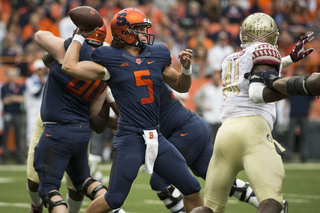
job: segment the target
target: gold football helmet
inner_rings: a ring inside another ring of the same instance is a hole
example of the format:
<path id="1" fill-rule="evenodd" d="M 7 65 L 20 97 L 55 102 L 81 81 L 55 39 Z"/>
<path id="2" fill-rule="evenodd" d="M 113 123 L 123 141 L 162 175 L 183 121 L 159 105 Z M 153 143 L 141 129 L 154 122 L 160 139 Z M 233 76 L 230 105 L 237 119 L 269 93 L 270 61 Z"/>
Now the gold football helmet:
<path id="1" fill-rule="evenodd" d="M 270 44 L 276 46 L 277 44 L 279 33 L 276 23 L 272 17 L 264 13 L 255 13 L 250 15 L 243 21 L 243 22 L 240 28 L 240 32 L 241 48 L 245 48 L 250 45 L 259 42 L 265 42 Z"/>

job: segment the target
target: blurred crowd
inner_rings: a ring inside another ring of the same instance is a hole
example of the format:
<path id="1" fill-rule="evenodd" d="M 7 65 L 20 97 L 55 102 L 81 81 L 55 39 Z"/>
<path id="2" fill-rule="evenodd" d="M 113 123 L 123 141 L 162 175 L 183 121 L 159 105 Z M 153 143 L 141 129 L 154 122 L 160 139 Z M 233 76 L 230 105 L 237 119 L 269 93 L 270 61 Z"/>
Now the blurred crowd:
<path id="1" fill-rule="evenodd" d="M 314 31 L 315 38 L 312 42 L 308 43 L 306 48 L 314 48 L 314 52 L 304 60 L 283 70 L 282 76 L 292 75 L 302 70 L 304 75 L 320 71 L 320 65 L 319 61 L 320 55 L 320 0 L 189 0 L 0 0 L 0 81 L 2 86 L 8 83 L 10 70 L 15 69 L 18 77 L 15 82 L 22 91 L 20 95 L 25 97 L 26 79 L 32 76 L 40 66 L 34 62 L 42 58 L 44 51 L 34 43 L 34 33 L 39 30 L 47 30 L 58 36 L 65 38 L 72 36 L 75 27 L 68 15 L 69 10 L 77 6 L 84 5 L 90 6 L 98 10 L 105 22 L 108 30 L 106 42 L 110 43 L 112 39 L 109 26 L 109 21 L 114 14 L 125 7 L 136 7 L 142 10 L 152 21 L 151 33 L 156 35 L 155 43 L 164 43 L 170 50 L 172 54 L 172 64 L 180 71 L 180 67 L 177 56 L 180 51 L 186 48 L 193 48 L 193 76 L 194 82 L 185 105 L 192 111 L 200 111 L 201 106 L 197 106 L 194 101 L 195 94 L 205 84 L 211 84 L 215 72 L 221 71 L 221 62 L 226 56 L 240 49 L 239 28 L 244 18 L 248 15 L 255 12 L 264 12 L 274 17 L 280 32 L 278 47 L 282 56 L 288 55 L 301 35 L 309 31 Z M 311 107 L 307 106 L 307 117 L 315 120 L 319 118 L 320 108 L 317 100 L 311 100 Z M 26 131 L 20 131 L 19 136 L 16 134 L 15 138 L 20 137 L 23 142 L 16 143 L 16 147 L 25 152 L 30 137 Z M 19 99 L 16 104 L 21 105 L 19 113 L 25 117 L 27 109 L 25 101 Z M 1 129 L 7 131 L 2 138 L 2 149 L 7 146 L 7 135 L 11 128 L 4 128 L 0 126 Z M 2 109 L 3 119 L 6 118 L 6 111 Z M 24 162 L 18 155 L 17 162 Z M 199 94 L 196 102 L 201 103 Z M 4 125 L 12 125 L 6 121 Z M 0 94 L 3 102 L 4 95 Z M 214 117 L 207 120 L 216 120 Z M 44 83 L 43 77 L 40 84 Z M 25 126 L 20 124 L 19 128 Z M 2 108 L 7 109 L 8 105 Z"/>

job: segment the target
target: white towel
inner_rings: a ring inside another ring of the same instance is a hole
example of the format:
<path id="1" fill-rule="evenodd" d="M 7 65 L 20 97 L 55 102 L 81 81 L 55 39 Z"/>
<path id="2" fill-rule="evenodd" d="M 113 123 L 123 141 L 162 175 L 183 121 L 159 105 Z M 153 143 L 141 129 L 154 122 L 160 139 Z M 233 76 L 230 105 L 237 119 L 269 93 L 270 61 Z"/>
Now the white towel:
<path id="1" fill-rule="evenodd" d="M 145 157 L 145 163 L 143 169 L 142 167 L 142 172 L 146 173 L 147 174 L 152 174 L 155 160 L 156 160 L 158 153 L 158 134 L 156 130 L 143 130 L 144 134 L 142 135 L 145 141 L 146 146 Z"/>

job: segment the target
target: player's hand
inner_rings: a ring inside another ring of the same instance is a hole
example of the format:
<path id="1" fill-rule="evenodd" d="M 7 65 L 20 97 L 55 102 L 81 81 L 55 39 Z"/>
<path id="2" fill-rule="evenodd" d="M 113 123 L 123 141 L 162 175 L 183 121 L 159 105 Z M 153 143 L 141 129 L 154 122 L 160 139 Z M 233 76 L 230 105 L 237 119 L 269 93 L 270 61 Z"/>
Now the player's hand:
<path id="1" fill-rule="evenodd" d="M 261 72 L 256 72 L 258 73 L 245 73 L 244 78 L 249 80 L 249 84 L 256 82 L 263 83 L 264 83 L 262 79 L 261 78 Z"/>
<path id="2" fill-rule="evenodd" d="M 94 33 L 98 28 L 99 27 L 95 28 L 95 29 L 90 31 L 86 31 L 82 30 L 79 28 L 76 29 L 76 34 L 79 34 L 86 38 L 87 37 Z"/>
<path id="3" fill-rule="evenodd" d="M 191 64 L 192 54 L 193 51 L 191 49 L 187 49 L 185 50 L 180 52 L 178 56 L 178 57 L 180 60 L 181 65 L 186 69 L 189 69 Z"/>
<path id="4" fill-rule="evenodd" d="M 281 78 L 278 76 L 278 72 L 277 72 L 273 70 L 268 70 L 261 73 L 261 78 L 266 86 L 271 89 L 274 89 L 273 84 L 273 82 Z"/>
<path id="5" fill-rule="evenodd" d="M 301 36 L 297 43 L 296 43 L 294 48 L 290 54 L 290 56 L 293 62 L 296 62 L 304 58 L 308 55 L 313 51 L 313 48 L 307 49 L 309 50 L 304 51 L 304 45 L 309 42 L 313 40 L 314 38 L 313 34 L 315 33 L 311 31 L 310 31 L 305 34 Z"/>

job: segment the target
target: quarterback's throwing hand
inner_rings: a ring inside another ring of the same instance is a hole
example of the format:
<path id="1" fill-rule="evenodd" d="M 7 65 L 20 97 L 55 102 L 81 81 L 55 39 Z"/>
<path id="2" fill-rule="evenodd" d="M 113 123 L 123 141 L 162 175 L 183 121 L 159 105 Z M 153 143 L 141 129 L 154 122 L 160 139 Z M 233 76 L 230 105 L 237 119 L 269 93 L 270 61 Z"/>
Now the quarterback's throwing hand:
<path id="1" fill-rule="evenodd" d="M 191 49 L 187 49 L 185 50 L 180 52 L 178 56 L 178 57 L 180 60 L 181 65 L 186 69 L 189 69 L 191 64 L 192 54 L 193 51 Z"/>
<path id="2" fill-rule="evenodd" d="M 86 38 L 87 37 L 94 33 L 98 28 L 96 28 L 92 30 L 89 31 L 83 30 L 79 28 L 78 27 L 75 31 L 76 34 L 79 34 Z"/>
<path id="3" fill-rule="evenodd" d="M 309 50 L 304 51 L 304 45 L 309 42 L 313 40 L 314 38 L 313 34 L 315 33 L 311 31 L 310 31 L 305 34 L 301 36 L 297 43 L 296 43 L 294 48 L 290 54 L 290 56 L 293 62 L 296 62 L 302 59 L 308 55 L 313 51 L 313 48 L 307 49 Z"/>

